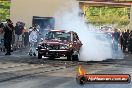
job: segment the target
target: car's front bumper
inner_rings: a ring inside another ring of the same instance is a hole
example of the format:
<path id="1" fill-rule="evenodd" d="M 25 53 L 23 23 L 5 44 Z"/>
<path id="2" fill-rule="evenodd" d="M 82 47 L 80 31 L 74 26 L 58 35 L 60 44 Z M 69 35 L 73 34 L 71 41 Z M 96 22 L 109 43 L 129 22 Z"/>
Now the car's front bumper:
<path id="1" fill-rule="evenodd" d="M 65 56 L 63 57 L 67 56 L 68 52 L 69 54 L 69 50 L 53 50 L 41 49 L 37 49 L 39 54 L 41 54 L 47 57 L 51 56 L 60 57 Z"/>

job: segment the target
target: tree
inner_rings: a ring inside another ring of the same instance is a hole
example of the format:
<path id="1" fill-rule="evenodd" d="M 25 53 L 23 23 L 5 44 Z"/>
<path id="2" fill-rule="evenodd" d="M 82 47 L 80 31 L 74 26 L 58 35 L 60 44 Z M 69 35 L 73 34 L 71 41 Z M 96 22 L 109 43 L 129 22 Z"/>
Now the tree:
<path id="1" fill-rule="evenodd" d="M 10 17 L 9 14 L 10 16 L 10 1 L 8 0 L 0 0 L 0 21 L 4 21 Z"/>
<path id="2" fill-rule="evenodd" d="M 111 7 L 87 7 L 85 10 L 85 16 L 88 22 L 89 22 L 95 25 L 99 25 L 110 24 L 116 24 L 120 26 L 124 25 L 128 25 L 129 23 L 129 16 L 130 8 L 125 8 L 121 7 L 123 8 Z"/>

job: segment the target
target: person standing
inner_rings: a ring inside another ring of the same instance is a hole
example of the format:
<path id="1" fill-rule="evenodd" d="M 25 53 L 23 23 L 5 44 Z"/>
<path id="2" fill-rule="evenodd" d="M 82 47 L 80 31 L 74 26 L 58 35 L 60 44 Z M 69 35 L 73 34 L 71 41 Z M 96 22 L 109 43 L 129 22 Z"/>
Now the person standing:
<path id="1" fill-rule="evenodd" d="M 124 53 L 126 51 L 127 45 L 127 36 L 126 32 L 122 32 L 120 39 L 121 43 L 121 47 Z"/>
<path id="2" fill-rule="evenodd" d="M 129 35 L 129 30 L 128 30 L 124 32 L 123 35 L 124 40 L 123 47 L 123 52 L 126 52 L 127 47 L 127 43 Z"/>
<path id="3" fill-rule="evenodd" d="M 9 19 L 5 20 L 8 22 L 4 25 L 3 30 L 4 28 L 4 45 L 7 51 L 5 55 L 11 55 L 11 48 L 12 36 L 14 28 L 12 21 Z"/>
<path id="4" fill-rule="evenodd" d="M 132 30 L 129 35 L 128 42 L 128 53 L 132 53 Z"/>
<path id="5" fill-rule="evenodd" d="M 29 55 L 32 56 L 32 55 L 36 56 L 36 50 L 38 37 L 38 31 L 36 27 L 33 27 L 31 32 L 30 33 L 29 38 L 30 46 L 31 44 Z"/>
<path id="6" fill-rule="evenodd" d="M 4 51 L 4 36 L 3 27 L 3 23 L 0 23 L 0 51 Z"/>
<path id="7" fill-rule="evenodd" d="M 38 44 L 41 40 L 42 35 L 41 36 L 40 31 L 42 33 L 42 29 L 39 24 L 35 24 L 32 26 L 36 27 L 36 28 L 38 32 L 38 40 L 37 38 L 38 42 Z"/>
<path id="8" fill-rule="evenodd" d="M 23 30 L 23 34 L 24 42 L 23 43 L 25 48 L 28 46 L 29 42 L 29 35 L 28 30 L 25 26 Z"/>
<path id="9" fill-rule="evenodd" d="M 115 29 L 113 35 L 112 34 L 113 40 L 113 57 L 116 58 L 117 58 L 118 54 L 118 50 L 119 50 L 118 46 L 120 37 L 120 32 L 119 34 L 118 29 Z"/>
<path id="10" fill-rule="evenodd" d="M 20 22 L 17 22 L 15 28 L 15 47 L 18 48 L 23 44 L 21 44 L 22 40 L 22 31 L 24 27 L 22 26 Z"/>

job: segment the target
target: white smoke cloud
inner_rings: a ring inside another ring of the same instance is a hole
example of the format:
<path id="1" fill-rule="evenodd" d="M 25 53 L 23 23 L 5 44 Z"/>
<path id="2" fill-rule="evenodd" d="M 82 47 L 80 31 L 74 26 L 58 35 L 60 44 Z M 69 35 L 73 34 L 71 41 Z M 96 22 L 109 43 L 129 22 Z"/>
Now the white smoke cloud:
<path id="1" fill-rule="evenodd" d="M 92 25 L 86 25 L 84 19 L 81 18 L 78 14 L 80 10 L 79 11 L 79 6 L 77 2 L 74 0 L 70 0 L 71 8 L 71 10 L 70 11 L 65 8 L 68 8 L 64 6 L 64 7 L 59 10 L 58 11 L 55 15 L 56 19 L 57 19 L 56 24 L 57 28 L 59 29 L 63 29 L 71 31 L 73 31 L 77 32 L 78 35 L 83 44 L 83 46 L 80 53 L 80 60 L 83 61 L 100 61 L 112 58 L 113 57 L 112 50 L 112 46 L 111 48 L 110 44 L 105 44 L 101 41 L 98 40 L 95 36 L 97 31 L 95 30 L 96 28 Z M 120 55 L 122 55 L 121 53 Z"/>

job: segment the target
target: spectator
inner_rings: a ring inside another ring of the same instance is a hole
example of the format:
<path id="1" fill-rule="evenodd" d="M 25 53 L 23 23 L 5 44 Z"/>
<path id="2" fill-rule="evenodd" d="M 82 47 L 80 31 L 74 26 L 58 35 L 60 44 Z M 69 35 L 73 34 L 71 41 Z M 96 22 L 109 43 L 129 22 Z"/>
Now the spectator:
<path id="1" fill-rule="evenodd" d="M 4 29 L 3 27 L 5 33 L 4 34 L 4 45 L 7 51 L 8 52 L 4 55 L 11 55 L 11 46 L 12 36 L 14 28 L 12 21 L 9 19 L 5 20 L 8 22 L 4 25 Z"/>
<path id="2" fill-rule="evenodd" d="M 119 42 L 120 34 L 118 31 L 118 29 L 115 29 L 113 35 L 112 34 L 113 40 L 113 57 L 116 58 L 117 58 L 118 54 L 118 46 Z"/>
<path id="3" fill-rule="evenodd" d="M 24 27 L 23 32 L 24 44 L 25 47 L 27 47 L 29 43 L 29 35 L 28 31 L 26 27 Z"/>
<path id="4" fill-rule="evenodd" d="M 127 34 L 126 32 L 122 32 L 120 39 L 121 43 L 121 47 L 124 53 L 126 51 L 127 45 L 127 37 L 128 39 Z"/>
<path id="5" fill-rule="evenodd" d="M 127 47 L 127 43 L 129 35 L 129 30 L 126 30 L 126 31 L 123 36 L 124 36 L 124 43 L 123 48 L 123 52 L 125 52 Z"/>
<path id="6" fill-rule="evenodd" d="M 113 36 L 113 40 L 118 42 L 119 44 L 120 32 L 119 34 L 118 29 L 115 29 L 115 30 L 112 36 Z"/>
<path id="7" fill-rule="evenodd" d="M 128 53 L 132 53 L 132 30 L 129 35 L 128 42 Z"/>
<path id="8" fill-rule="evenodd" d="M 3 28 L 3 24 L 1 22 L 0 27 L 0 50 L 3 51 L 4 51 L 4 35 Z"/>
<path id="9" fill-rule="evenodd" d="M 37 40 L 39 43 L 42 36 L 41 35 L 42 32 L 40 26 L 38 24 L 34 24 L 33 27 L 35 27 L 38 33 L 37 37 L 38 36 Z M 41 32 L 41 33 L 40 34 L 40 32 Z"/>
<path id="10" fill-rule="evenodd" d="M 22 30 L 24 29 L 23 24 L 22 26 L 20 22 L 17 22 L 15 28 L 15 47 L 18 48 L 22 46 Z"/>
<path id="11" fill-rule="evenodd" d="M 29 41 L 31 45 L 30 51 L 29 55 L 32 56 L 32 55 L 36 56 L 36 50 L 37 44 L 38 32 L 36 27 L 33 27 L 32 31 L 30 33 L 29 37 Z"/>

